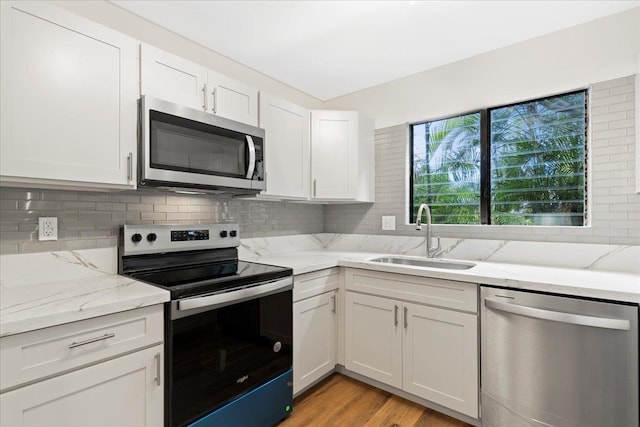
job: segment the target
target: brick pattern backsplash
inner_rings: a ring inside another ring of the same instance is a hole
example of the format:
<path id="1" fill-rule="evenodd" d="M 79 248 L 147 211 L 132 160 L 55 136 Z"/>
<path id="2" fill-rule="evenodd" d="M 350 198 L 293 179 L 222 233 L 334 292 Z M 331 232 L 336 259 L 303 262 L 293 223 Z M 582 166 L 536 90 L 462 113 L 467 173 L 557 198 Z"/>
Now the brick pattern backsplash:
<path id="1" fill-rule="evenodd" d="M 635 130 L 635 75 L 591 85 L 589 110 L 590 133 L 588 179 L 588 213 L 590 225 L 586 227 L 547 227 L 448 225 L 437 225 L 433 227 L 434 233 L 443 237 L 462 238 L 618 244 L 640 245 L 640 195 L 636 194 L 634 182 L 636 141 Z M 329 205 L 326 209 L 325 232 L 340 233 L 416 235 L 415 227 L 407 224 L 408 188 L 408 125 L 404 124 L 377 130 L 375 142 L 376 156 L 376 202 L 372 205 Z M 382 215 L 396 215 L 397 231 L 381 231 L 381 219 Z"/>
<path id="2" fill-rule="evenodd" d="M 218 196 L 184 196 L 171 193 L 144 190 L 112 193 L 44 190 L 13 188 L 0 188 L 0 254 L 5 254 L 112 247 L 116 246 L 119 229 L 122 224 L 154 224 L 224 222 L 239 222 L 242 238 L 264 237 L 284 235 L 318 233 L 324 230 L 324 206 L 318 205 L 227 198 Z M 58 241 L 38 242 L 37 224 L 39 216 L 54 216 L 58 218 Z"/>

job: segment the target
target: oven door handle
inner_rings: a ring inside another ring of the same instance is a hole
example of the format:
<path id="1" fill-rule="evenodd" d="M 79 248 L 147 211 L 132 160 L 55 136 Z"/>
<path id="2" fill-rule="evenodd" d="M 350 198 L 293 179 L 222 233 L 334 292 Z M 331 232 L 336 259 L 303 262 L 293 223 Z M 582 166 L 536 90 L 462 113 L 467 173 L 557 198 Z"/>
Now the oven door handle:
<path id="1" fill-rule="evenodd" d="M 287 278 L 259 285 L 228 292 L 207 296 L 190 298 L 178 301 L 177 307 L 179 311 L 183 311 L 208 307 L 210 309 L 220 306 L 228 305 L 231 303 L 244 301 L 292 289 L 293 287 L 293 280 L 291 276 Z"/>

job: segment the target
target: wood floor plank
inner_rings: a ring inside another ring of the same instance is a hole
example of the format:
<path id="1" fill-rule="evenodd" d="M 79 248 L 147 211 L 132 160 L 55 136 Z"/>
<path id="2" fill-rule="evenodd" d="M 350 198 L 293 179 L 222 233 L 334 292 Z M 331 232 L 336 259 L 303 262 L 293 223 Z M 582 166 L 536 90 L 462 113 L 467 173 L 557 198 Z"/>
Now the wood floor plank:
<path id="1" fill-rule="evenodd" d="M 284 427 L 313 426 L 338 426 L 361 425 L 389 398 L 390 394 L 380 390 L 371 391 L 366 384 L 341 376 L 332 376 L 330 380 L 304 395 L 302 399 L 298 399 L 294 404 L 292 415 L 280 425 Z"/>
<path id="2" fill-rule="evenodd" d="M 453 418 L 428 408 L 423 408 L 425 409 L 423 414 L 417 422 L 412 427 L 471 427 L 470 425 L 462 421 Z"/>
<path id="3" fill-rule="evenodd" d="M 278 425 L 278 427 L 389 427 L 396 425 L 400 427 L 472 427 L 467 424 L 445 415 L 340 374 L 334 374 L 300 396 L 294 400 L 293 411 L 289 417 Z"/>
<path id="4" fill-rule="evenodd" d="M 423 414 L 425 409 L 423 406 L 417 404 L 403 399 L 393 395 L 375 414 L 363 427 L 386 427 L 396 425 L 399 427 L 412 427 L 420 418 Z"/>

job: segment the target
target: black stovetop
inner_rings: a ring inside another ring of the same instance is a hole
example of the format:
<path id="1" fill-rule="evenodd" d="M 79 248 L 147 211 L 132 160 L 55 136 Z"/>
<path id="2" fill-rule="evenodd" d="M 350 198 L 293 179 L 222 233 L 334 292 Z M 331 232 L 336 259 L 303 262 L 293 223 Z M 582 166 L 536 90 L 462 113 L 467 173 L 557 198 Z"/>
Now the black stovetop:
<path id="1" fill-rule="evenodd" d="M 234 248 L 221 250 L 188 251 L 172 253 L 151 254 L 122 257 L 121 262 L 121 274 L 125 275 L 150 284 L 170 291 L 172 300 L 193 296 L 212 294 L 255 285 L 263 282 L 291 276 L 292 269 L 284 267 L 241 261 L 237 260 L 237 252 Z"/>

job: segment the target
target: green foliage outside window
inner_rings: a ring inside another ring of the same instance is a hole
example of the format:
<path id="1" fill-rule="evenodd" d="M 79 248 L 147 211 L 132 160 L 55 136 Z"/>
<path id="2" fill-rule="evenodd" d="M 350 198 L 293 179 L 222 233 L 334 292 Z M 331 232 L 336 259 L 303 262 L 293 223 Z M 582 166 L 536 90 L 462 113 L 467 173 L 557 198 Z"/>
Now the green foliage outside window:
<path id="1" fill-rule="evenodd" d="M 585 194 L 586 90 L 573 93 L 491 109 L 484 114 L 479 112 L 446 119 L 412 125 L 412 218 L 421 202 L 431 206 L 433 223 L 448 224 L 479 224 L 484 216 L 491 224 L 580 226 L 585 224 Z M 487 141 L 482 142 L 482 127 L 487 127 Z M 487 155 L 482 156 L 483 150 L 489 151 Z M 490 122 L 485 124 L 483 117 Z"/>

